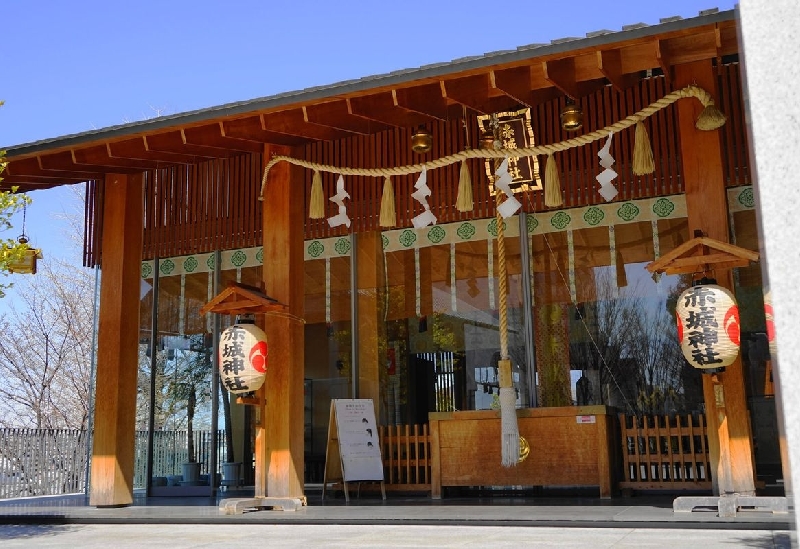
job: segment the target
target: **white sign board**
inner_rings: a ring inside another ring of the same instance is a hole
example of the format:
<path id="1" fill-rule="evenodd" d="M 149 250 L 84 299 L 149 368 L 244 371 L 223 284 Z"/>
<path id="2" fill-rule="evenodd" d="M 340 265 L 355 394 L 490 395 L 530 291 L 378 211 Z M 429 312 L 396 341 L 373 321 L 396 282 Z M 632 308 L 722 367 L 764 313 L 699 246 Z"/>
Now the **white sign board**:
<path id="1" fill-rule="evenodd" d="M 373 403 L 372 399 L 333 399 L 334 404 L 343 479 L 345 482 L 374 480 L 375 481 L 384 481 L 381 453 Z"/>

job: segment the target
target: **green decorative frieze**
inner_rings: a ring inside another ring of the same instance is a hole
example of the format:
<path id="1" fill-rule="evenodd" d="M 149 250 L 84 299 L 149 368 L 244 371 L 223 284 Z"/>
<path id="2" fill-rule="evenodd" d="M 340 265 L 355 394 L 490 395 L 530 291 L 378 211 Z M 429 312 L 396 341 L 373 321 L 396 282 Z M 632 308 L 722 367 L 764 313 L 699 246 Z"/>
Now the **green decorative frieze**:
<path id="1" fill-rule="evenodd" d="M 475 225 L 469 222 L 464 222 L 457 228 L 456 234 L 463 240 L 469 240 L 475 235 L 476 231 Z"/>
<path id="2" fill-rule="evenodd" d="M 663 218 L 668 217 L 675 209 L 675 205 L 672 200 L 663 197 L 658 199 L 654 202 L 652 210 L 658 217 Z"/>
<path id="3" fill-rule="evenodd" d="M 640 209 L 636 205 L 631 202 L 625 202 L 617 211 L 617 215 L 623 220 L 627 222 L 633 221 L 640 213 Z"/>
<path id="4" fill-rule="evenodd" d="M 605 215 L 602 209 L 595 206 L 591 206 L 593 207 L 588 208 L 584 214 L 583 218 L 589 226 L 595 226 L 599 224 L 603 219 Z"/>
<path id="5" fill-rule="evenodd" d="M 313 258 L 317 258 L 321 256 L 325 249 L 324 245 L 318 240 L 314 240 L 308 245 L 307 250 L 308 255 Z"/>
<path id="6" fill-rule="evenodd" d="M 434 244 L 438 244 L 444 239 L 446 235 L 446 231 L 440 225 L 435 225 L 428 230 L 427 236 L 428 240 Z"/>

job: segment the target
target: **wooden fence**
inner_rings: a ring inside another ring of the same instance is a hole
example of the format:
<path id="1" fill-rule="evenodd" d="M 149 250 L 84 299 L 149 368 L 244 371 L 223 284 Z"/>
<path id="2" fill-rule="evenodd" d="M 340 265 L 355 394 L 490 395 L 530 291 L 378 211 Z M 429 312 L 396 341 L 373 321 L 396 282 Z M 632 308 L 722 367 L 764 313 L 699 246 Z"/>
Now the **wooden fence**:
<path id="1" fill-rule="evenodd" d="M 649 490 L 711 490 L 711 483 L 706 422 L 703 414 L 669 415 L 650 415 L 636 416 L 619 414 L 623 464 L 623 478 L 619 485 L 620 489 Z"/>
<path id="2" fill-rule="evenodd" d="M 384 470 L 385 486 L 388 491 L 431 491 L 431 483 L 430 436 L 428 424 L 416 425 L 379 426 L 379 432 Z"/>

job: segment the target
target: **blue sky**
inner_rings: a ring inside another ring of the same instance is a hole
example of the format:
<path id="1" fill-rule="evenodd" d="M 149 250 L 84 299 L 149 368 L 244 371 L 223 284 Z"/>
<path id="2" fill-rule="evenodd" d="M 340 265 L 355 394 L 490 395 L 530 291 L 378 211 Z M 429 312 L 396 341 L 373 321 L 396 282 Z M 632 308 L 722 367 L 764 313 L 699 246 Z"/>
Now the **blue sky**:
<path id="1" fill-rule="evenodd" d="M 171 114 L 433 63 L 571 36 L 579 37 L 602 28 L 619 32 L 622 26 L 637 23 L 658 24 L 659 19 L 677 15 L 689 18 L 708 8 L 733 9 L 734 1 L 676 0 L 670 2 L 626 1 L 519 2 L 515 4 L 467 0 L 444 2 L 408 0 L 401 2 L 339 0 L 280 2 L 237 0 L 218 2 L 199 0 L 140 0 L 133 2 L 103 2 L 92 0 L 14 0 L 2 3 L 0 98 L 7 103 L 0 110 L 0 148 L 167 114 Z M 71 194 L 59 189 L 31 193 L 35 203 L 28 210 L 26 231 L 35 246 L 43 248 L 46 257 L 64 254 L 59 224 L 51 215 L 70 208 Z"/>

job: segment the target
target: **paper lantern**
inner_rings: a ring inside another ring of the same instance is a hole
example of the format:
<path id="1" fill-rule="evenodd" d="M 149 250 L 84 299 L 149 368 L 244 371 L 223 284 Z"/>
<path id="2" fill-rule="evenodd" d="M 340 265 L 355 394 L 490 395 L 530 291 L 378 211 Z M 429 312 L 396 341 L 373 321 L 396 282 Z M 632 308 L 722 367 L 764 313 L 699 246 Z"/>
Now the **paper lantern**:
<path id="1" fill-rule="evenodd" d="M 223 385 L 230 393 L 237 394 L 247 393 L 255 391 L 263 385 L 265 379 L 268 362 L 268 348 L 266 334 L 253 324 L 245 321 L 239 321 L 222 332 L 219 345 L 219 366 L 220 374 Z"/>
<path id="2" fill-rule="evenodd" d="M 714 369 L 731 365 L 738 355 L 740 343 L 740 328 L 738 308 L 733 294 L 728 290 L 715 284 L 700 284 L 685 290 L 678 299 L 676 310 L 678 336 L 683 354 L 692 366 L 699 369 Z"/>

